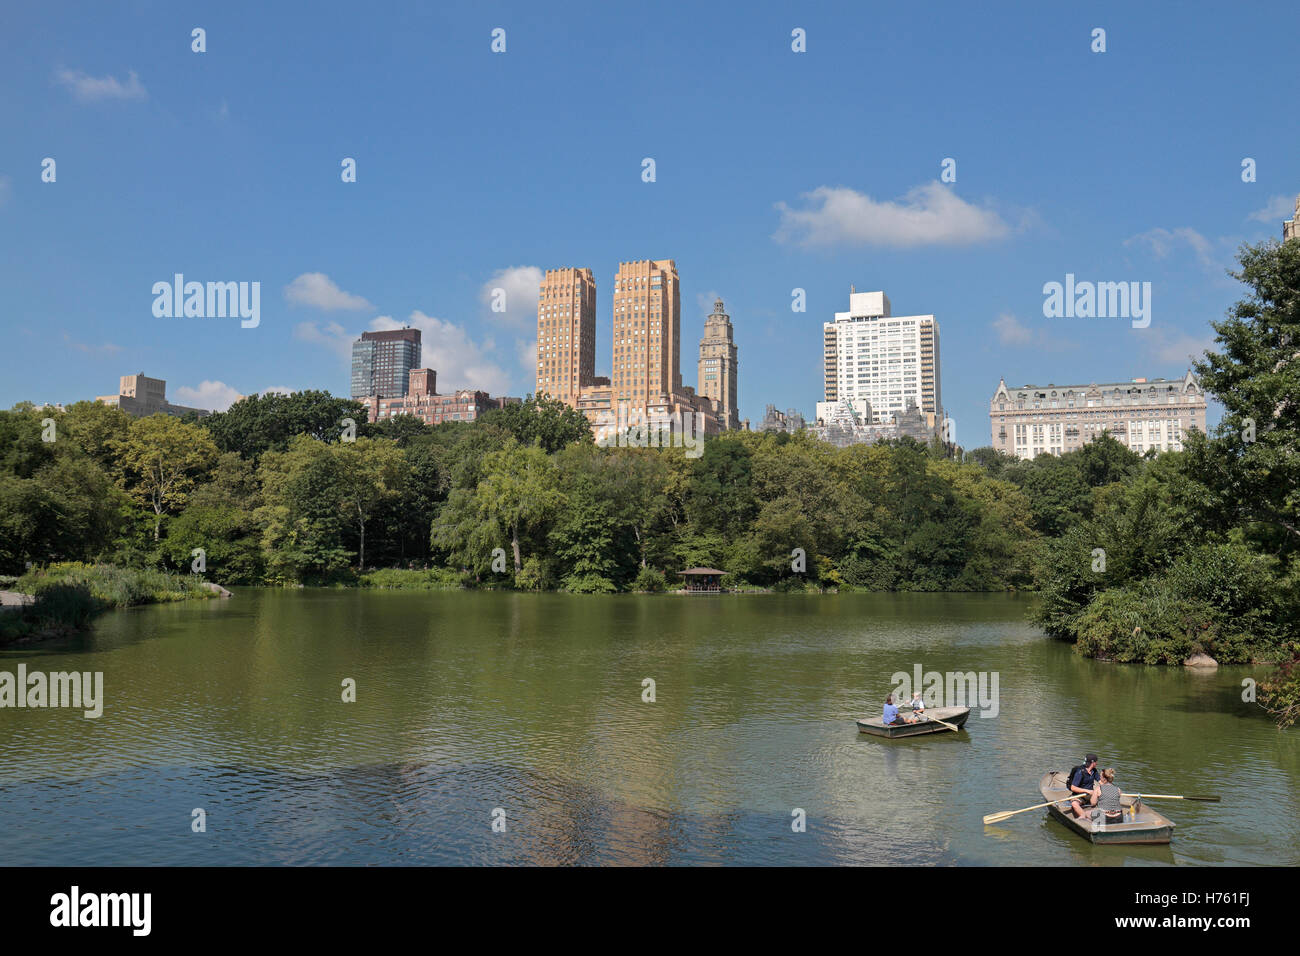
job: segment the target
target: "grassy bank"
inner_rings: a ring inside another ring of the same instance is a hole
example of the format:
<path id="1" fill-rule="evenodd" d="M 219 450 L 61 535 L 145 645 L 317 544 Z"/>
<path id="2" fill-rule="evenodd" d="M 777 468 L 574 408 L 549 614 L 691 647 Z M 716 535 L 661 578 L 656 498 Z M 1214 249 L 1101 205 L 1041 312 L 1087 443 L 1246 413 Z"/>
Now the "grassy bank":
<path id="1" fill-rule="evenodd" d="M 388 568 L 374 570 L 362 573 L 357 580 L 357 585 L 363 588 L 417 590 L 443 590 L 458 589 L 470 583 L 466 574 L 448 569 L 437 568 L 418 570 Z"/>
<path id="2" fill-rule="evenodd" d="M 0 613 L 0 646 L 18 641 L 39 639 L 67 634 L 88 627 L 94 616 L 104 611 L 145 604 L 209 598 L 217 595 L 195 577 L 158 571 L 120 568 L 109 565 L 70 562 L 54 564 L 28 572 L 15 580 L 11 586 L 12 590 L 34 596 L 34 604 Z"/>

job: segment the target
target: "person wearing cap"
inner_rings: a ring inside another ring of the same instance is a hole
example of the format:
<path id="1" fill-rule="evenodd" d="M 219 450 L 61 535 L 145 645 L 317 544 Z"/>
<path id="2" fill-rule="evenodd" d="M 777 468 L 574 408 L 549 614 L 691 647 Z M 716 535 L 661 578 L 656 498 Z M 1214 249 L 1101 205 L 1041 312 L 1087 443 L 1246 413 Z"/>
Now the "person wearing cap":
<path id="1" fill-rule="evenodd" d="M 1100 797 L 1100 779 L 1097 770 L 1098 757 L 1091 753 L 1086 755 L 1084 765 L 1075 769 L 1068 781 L 1068 790 L 1075 795 L 1070 804 L 1072 811 L 1077 818 L 1084 819 L 1091 815 L 1091 807 L 1095 807 Z M 1085 798 L 1089 809 L 1085 811 L 1082 805 Z"/>

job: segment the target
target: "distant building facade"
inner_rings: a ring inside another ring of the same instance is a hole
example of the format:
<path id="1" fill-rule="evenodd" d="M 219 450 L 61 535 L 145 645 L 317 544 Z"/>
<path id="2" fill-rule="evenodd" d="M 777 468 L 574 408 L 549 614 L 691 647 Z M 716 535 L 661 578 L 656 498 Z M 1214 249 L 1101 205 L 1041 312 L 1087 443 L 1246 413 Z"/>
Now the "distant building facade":
<path id="1" fill-rule="evenodd" d="M 459 389 L 450 394 L 441 395 L 436 392 L 436 371 L 428 368 L 411 369 L 408 375 L 408 386 L 405 394 L 394 397 L 374 395 L 360 397 L 368 410 L 368 420 L 372 423 L 405 415 L 414 416 L 430 426 L 453 421 L 474 421 L 486 410 L 520 402 L 518 398 L 494 398 L 484 391 L 472 389 Z"/>
<path id="2" fill-rule="evenodd" d="M 1135 452 L 1180 450 L 1190 428 L 1206 431 L 1206 398 L 1190 370 L 1182 380 L 1136 378 L 1127 382 L 1080 385 L 1008 387 L 1001 379 L 989 405 L 993 448 L 1021 459 L 1031 459 L 1044 452 L 1058 455 L 1073 451 L 1106 432 Z"/>
<path id="3" fill-rule="evenodd" d="M 1297 195 L 1295 203 L 1295 212 L 1292 219 L 1285 220 L 1283 224 L 1283 241 L 1300 237 L 1300 195 Z"/>
<path id="4" fill-rule="evenodd" d="M 795 409 L 787 409 L 784 413 L 780 411 L 773 404 L 767 404 L 765 414 L 757 430 L 766 431 L 794 433 L 803 430 L 806 426 L 806 422 L 802 414 Z"/>
<path id="5" fill-rule="evenodd" d="M 151 378 L 142 373 L 120 376 L 119 394 L 97 396 L 95 401 L 113 406 L 134 417 L 144 417 L 159 413 L 179 417 L 192 412 L 203 418 L 212 413 L 208 410 L 177 405 L 166 401 L 166 380 Z"/>
<path id="6" fill-rule="evenodd" d="M 596 311 L 596 284 L 590 268 L 561 268 L 547 270 L 540 286 L 538 300 L 536 394 L 549 396 L 576 408 L 581 390 L 593 384 L 595 379 Z"/>
<path id="7" fill-rule="evenodd" d="M 909 396 L 905 408 L 883 417 L 875 414 L 866 398 L 853 401 L 844 398 L 832 403 L 818 403 L 818 420 L 812 429 L 818 437 L 838 447 L 845 447 L 856 444 L 871 444 L 879 441 L 906 438 L 911 438 L 925 444 L 938 437 L 939 427 L 932 417 L 917 407 Z"/>
<path id="8" fill-rule="evenodd" d="M 700 395 L 711 400 L 720 428 L 724 430 L 738 429 L 740 424 L 737 401 L 738 350 L 734 342 L 731 318 L 724 311 L 723 301 L 719 298 L 714 301 L 714 311 L 706 318 L 704 335 L 700 343 L 698 374 L 698 390 Z"/>
<path id="9" fill-rule="evenodd" d="M 598 430 L 649 421 L 683 421 L 686 416 L 699 415 L 698 424 L 706 434 L 716 434 L 721 427 L 712 400 L 682 383 L 680 371 L 681 310 L 680 283 L 674 260 L 646 260 L 621 262 L 614 281 L 611 364 L 611 376 L 594 375 L 595 333 L 595 285 L 590 268 L 567 268 L 548 270 L 539 288 L 537 393 L 556 397 L 583 413 Z"/>
<path id="10" fill-rule="evenodd" d="M 360 400 L 373 396 L 388 398 L 406 395 L 409 383 L 409 373 L 421 364 L 421 332 L 417 329 L 406 329 L 365 332 L 352 344 L 351 397 Z"/>
<path id="11" fill-rule="evenodd" d="M 834 321 L 823 325 L 824 404 L 829 407 L 842 400 L 868 403 L 875 424 L 886 424 L 909 408 L 918 408 L 932 428 L 942 418 L 942 406 L 938 323 L 933 315 L 893 316 L 889 300 L 882 291 L 859 293 L 851 289 L 849 311 L 836 313 Z"/>

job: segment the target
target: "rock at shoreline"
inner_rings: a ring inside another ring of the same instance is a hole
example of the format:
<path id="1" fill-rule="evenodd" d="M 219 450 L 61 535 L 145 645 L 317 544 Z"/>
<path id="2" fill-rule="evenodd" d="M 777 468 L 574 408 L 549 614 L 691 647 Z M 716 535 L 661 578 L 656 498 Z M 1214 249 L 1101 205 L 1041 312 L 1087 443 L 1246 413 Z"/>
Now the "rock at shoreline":
<path id="1" fill-rule="evenodd" d="M 1217 661 L 1213 658 L 1203 653 L 1198 653 L 1193 655 L 1184 661 L 1184 666 L 1198 668 L 1216 668 L 1219 666 Z"/>
<path id="2" fill-rule="evenodd" d="M 219 585 L 212 582 L 204 582 L 203 586 L 207 589 L 216 593 L 222 598 L 229 598 L 233 595 L 230 591 Z"/>

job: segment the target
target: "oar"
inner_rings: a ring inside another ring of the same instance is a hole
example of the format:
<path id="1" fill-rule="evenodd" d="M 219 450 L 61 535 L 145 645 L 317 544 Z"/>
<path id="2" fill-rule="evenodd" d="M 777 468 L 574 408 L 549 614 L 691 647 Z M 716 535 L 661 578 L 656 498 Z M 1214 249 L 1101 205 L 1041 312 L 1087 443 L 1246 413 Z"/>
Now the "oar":
<path id="1" fill-rule="evenodd" d="M 987 825 L 1001 821 L 1018 814 L 1060 803 L 1067 803 L 1075 799 L 1087 798 L 1087 794 L 1072 794 L 1068 797 L 1050 801 L 1015 811 L 1000 811 L 983 817 L 983 823 Z"/>
<path id="2" fill-rule="evenodd" d="M 1221 802 L 1221 796 L 1215 795 L 1167 795 L 1147 794 L 1143 793 L 1134 795 L 1140 799 L 1175 799 L 1210 802 Z"/>
<path id="3" fill-rule="evenodd" d="M 929 720 L 940 724 L 946 728 L 955 732 L 959 732 L 960 728 L 955 725 L 939 719 L 927 713 L 923 713 L 922 716 Z"/>

